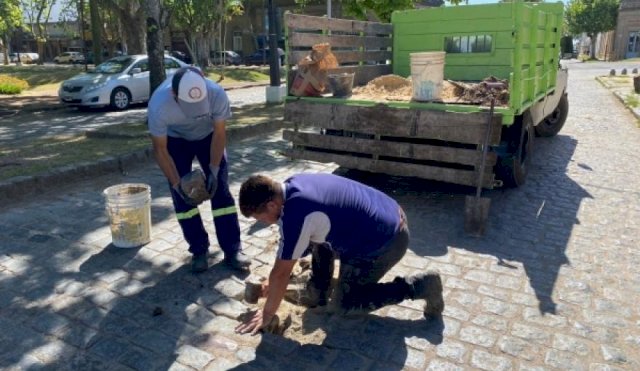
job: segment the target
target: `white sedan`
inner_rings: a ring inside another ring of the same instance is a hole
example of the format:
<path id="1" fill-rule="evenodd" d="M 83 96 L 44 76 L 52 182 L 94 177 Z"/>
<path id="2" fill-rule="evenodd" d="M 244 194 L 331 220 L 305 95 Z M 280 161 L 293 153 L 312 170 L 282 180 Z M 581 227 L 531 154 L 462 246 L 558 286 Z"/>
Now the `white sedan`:
<path id="1" fill-rule="evenodd" d="M 61 103 L 71 106 L 86 107 L 94 107 L 109 106 L 120 111 L 126 109 L 133 103 L 147 102 L 150 98 L 149 65 L 147 55 L 127 55 L 113 58 L 99 65 L 93 70 L 75 76 L 62 82 L 58 94 Z M 170 56 L 164 56 L 165 74 L 170 77 L 179 68 L 188 65 Z"/>

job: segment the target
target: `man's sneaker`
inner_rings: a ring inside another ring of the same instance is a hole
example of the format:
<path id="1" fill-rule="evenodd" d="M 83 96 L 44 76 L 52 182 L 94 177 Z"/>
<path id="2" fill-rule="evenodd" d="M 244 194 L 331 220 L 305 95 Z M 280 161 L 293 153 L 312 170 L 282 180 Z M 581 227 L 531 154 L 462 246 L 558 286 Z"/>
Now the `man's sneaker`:
<path id="1" fill-rule="evenodd" d="M 203 253 L 201 254 L 197 254 L 192 256 L 191 267 L 192 272 L 194 273 L 198 273 L 206 271 L 208 267 L 207 253 Z"/>
<path id="2" fill-rule="evenodd" d="M 224 260 L 224 264 L 234 269 L 239 270 L 248 270 L 251 263 L 251 259 L 241 251 L 229 254 L 225 254 Z"/>
<path id="3" fill-rule="evenodd" d="M 415 277 L 412 284 L 413 288 L 414 299 L 425 299 L 426 301 L 424 312 L 425 317 L 430 318 L 440 316 L 444 309 L 443 288 L 440 275 L 437 272 L 429 272 Z"/>

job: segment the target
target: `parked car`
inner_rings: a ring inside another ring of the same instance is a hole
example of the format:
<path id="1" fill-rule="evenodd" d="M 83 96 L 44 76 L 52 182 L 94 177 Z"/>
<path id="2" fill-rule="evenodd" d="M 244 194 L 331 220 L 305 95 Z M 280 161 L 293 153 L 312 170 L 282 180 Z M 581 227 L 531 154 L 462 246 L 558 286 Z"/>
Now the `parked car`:
<path id="1" fill-rule="evenodd" d="M 73 52 L 64 52 L 54 58 L 54 62 L 58 64 L 67 63 L 83 63 L 84 61 L 84 55 L 79 52 L 75 52 L 71 51 Z"/>
<path id="2" fill-rule="evenodd" d="M 14 53 L 10 53 L 9 56 L 9 61 L 12 63 L 17 63 L 18 61 L 18 56 L 19 54 L 20 62 L 22 63 L 29 64 L 38 62 L 39 58 L 39 54 L 38 53 L 28 52 L 22 52 L 18 53 L 16 52 Z"/>
<path id="3" fill-rule="evenodd" d="M 237 52 L 233 51 L 212 51 L 211 53 L 212 63 L 215 64 L 238 65 L 242 64 L 242 58 Z"/>
<path id="4" fill-rule="evenodd" d="M 270 59 L 270 49 L 261 49 L 245 57 L 244 61 L 245 65 L 258 65 L 269 64 Z M 284 51 L 280 48 L 278 48 L 278 56 L 280 61 L 280 65 L 284 65 Z"/>
<path id="5" fill-rule="evenodd" d="M 170 55 L 175 58 L 180 60 L 187 64 L 192 64 L 192 58 L 187 54 L 183 52 L 176 50 L 172 50 L 174 51 L 170 51 L 169 54 Z"/>
<path id="6" fill-rule="evenodd" d="M 60 102 L 65 105 L 83 107 L 91 107 L 110 106 L 114 109 L 119 110 L 127 109 L 132 103 L 147 102 L 150 94 L 148 63 L 148 55 L 126 55 L 110 59 L 100 64 L 87 73 L 82 73 L 62 82 L 58 92 Z M 166 76 L 172 76 L 179 67 L 188 66 L 184 62 L 166 55 L 164 61 Z"/>

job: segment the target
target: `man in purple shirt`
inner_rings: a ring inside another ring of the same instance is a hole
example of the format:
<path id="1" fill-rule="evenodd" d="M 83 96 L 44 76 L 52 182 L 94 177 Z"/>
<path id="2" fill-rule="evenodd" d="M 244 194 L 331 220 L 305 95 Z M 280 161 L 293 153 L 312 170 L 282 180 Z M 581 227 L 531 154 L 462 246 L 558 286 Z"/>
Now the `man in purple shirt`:
<path id="1" fill-rule="evenodd" d="M 404 255 L 409 245 L 409 232 L 406 216 L 397 202 L 376 189 L 349 179 L 329 174 L 298 174 L 281 183 L 263 175 L 252 176 L 242 184 L 239 199 L 242 214 L 268 224 L 280 223 L 281 239 L 275 263 L 264 289 L 267 299 L 264 307 L 236 328 L 237 332 L 254 334 L 270 322 L 284 297 L 291 272 L 297 260 L 308 254 L 312 255 L 312 273 L 307 288 L 307 306 L 329 305 L 330 310 L 340 313 L 359 311 L 370 311 L 408 299 L 426 299 L 424 311 L 426 317 L 440 316 L 444 308 L 441 278 L 437 273 L 431 272 L 411 277 L 397 277 L 391 282 L 378 282 Z M 335 257 L 341 260 L 338 283 L 332 291 L 331 284 Z"/>

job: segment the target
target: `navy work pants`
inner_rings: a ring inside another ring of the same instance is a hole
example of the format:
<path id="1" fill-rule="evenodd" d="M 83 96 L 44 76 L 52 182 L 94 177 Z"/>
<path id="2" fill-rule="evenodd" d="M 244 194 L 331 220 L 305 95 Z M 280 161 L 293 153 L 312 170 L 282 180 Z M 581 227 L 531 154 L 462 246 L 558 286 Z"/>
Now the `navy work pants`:
<path id="1" fill-rule="evenodd" d="M 228 179 L 228 167 L 225 154 L 220 164 L 217 189 L 211 200 L 212 212 L 218 243 L 225 254 L 236 253 L 240 248 L 240 231 L 235 201 L 229 190 Z M 210 150 L 212 139 L 212 134 L 201 140 L 191 141 L 180 138 L 168 137 L 168 151 L 174 162 L 180 177 L 184 176 L 192 170 L 192 162 L 196 157 L 207 178 L 210 173 L 209 167 L 210 159 Z M 185 239 L 189 245 L 189 250 L 193 255 L 208 252 L 209 243 L 208 234 L 204 228 L 198 207 L 187 205 L 169 184 L 172 196 L 175 211 Z"/>
<path id="2" fill-rule="evenodd" d="M 398 303 L 413 296 L 413 289 L 411 284 L 405 277 L 396 277 L 392 282 L 378 282 L 382 277 L 403 258 L 408 248 L 410 236 L 404 212 L 400 211 L 402 222 L 394 237 L 381 248 L 365 255 L 339 257 L 340 263 L 338 282 L 331 295 L 331 309 L 336 312 L 345 313 L 352 311 L 372 311 L 387 305 Z M 331 291 L 330 282 L 333 272 L 334 253 L 327 244 L 314 244 L 312 251 L 312 267 L 311 284 L 320 292 L 321 304 Z"/>

